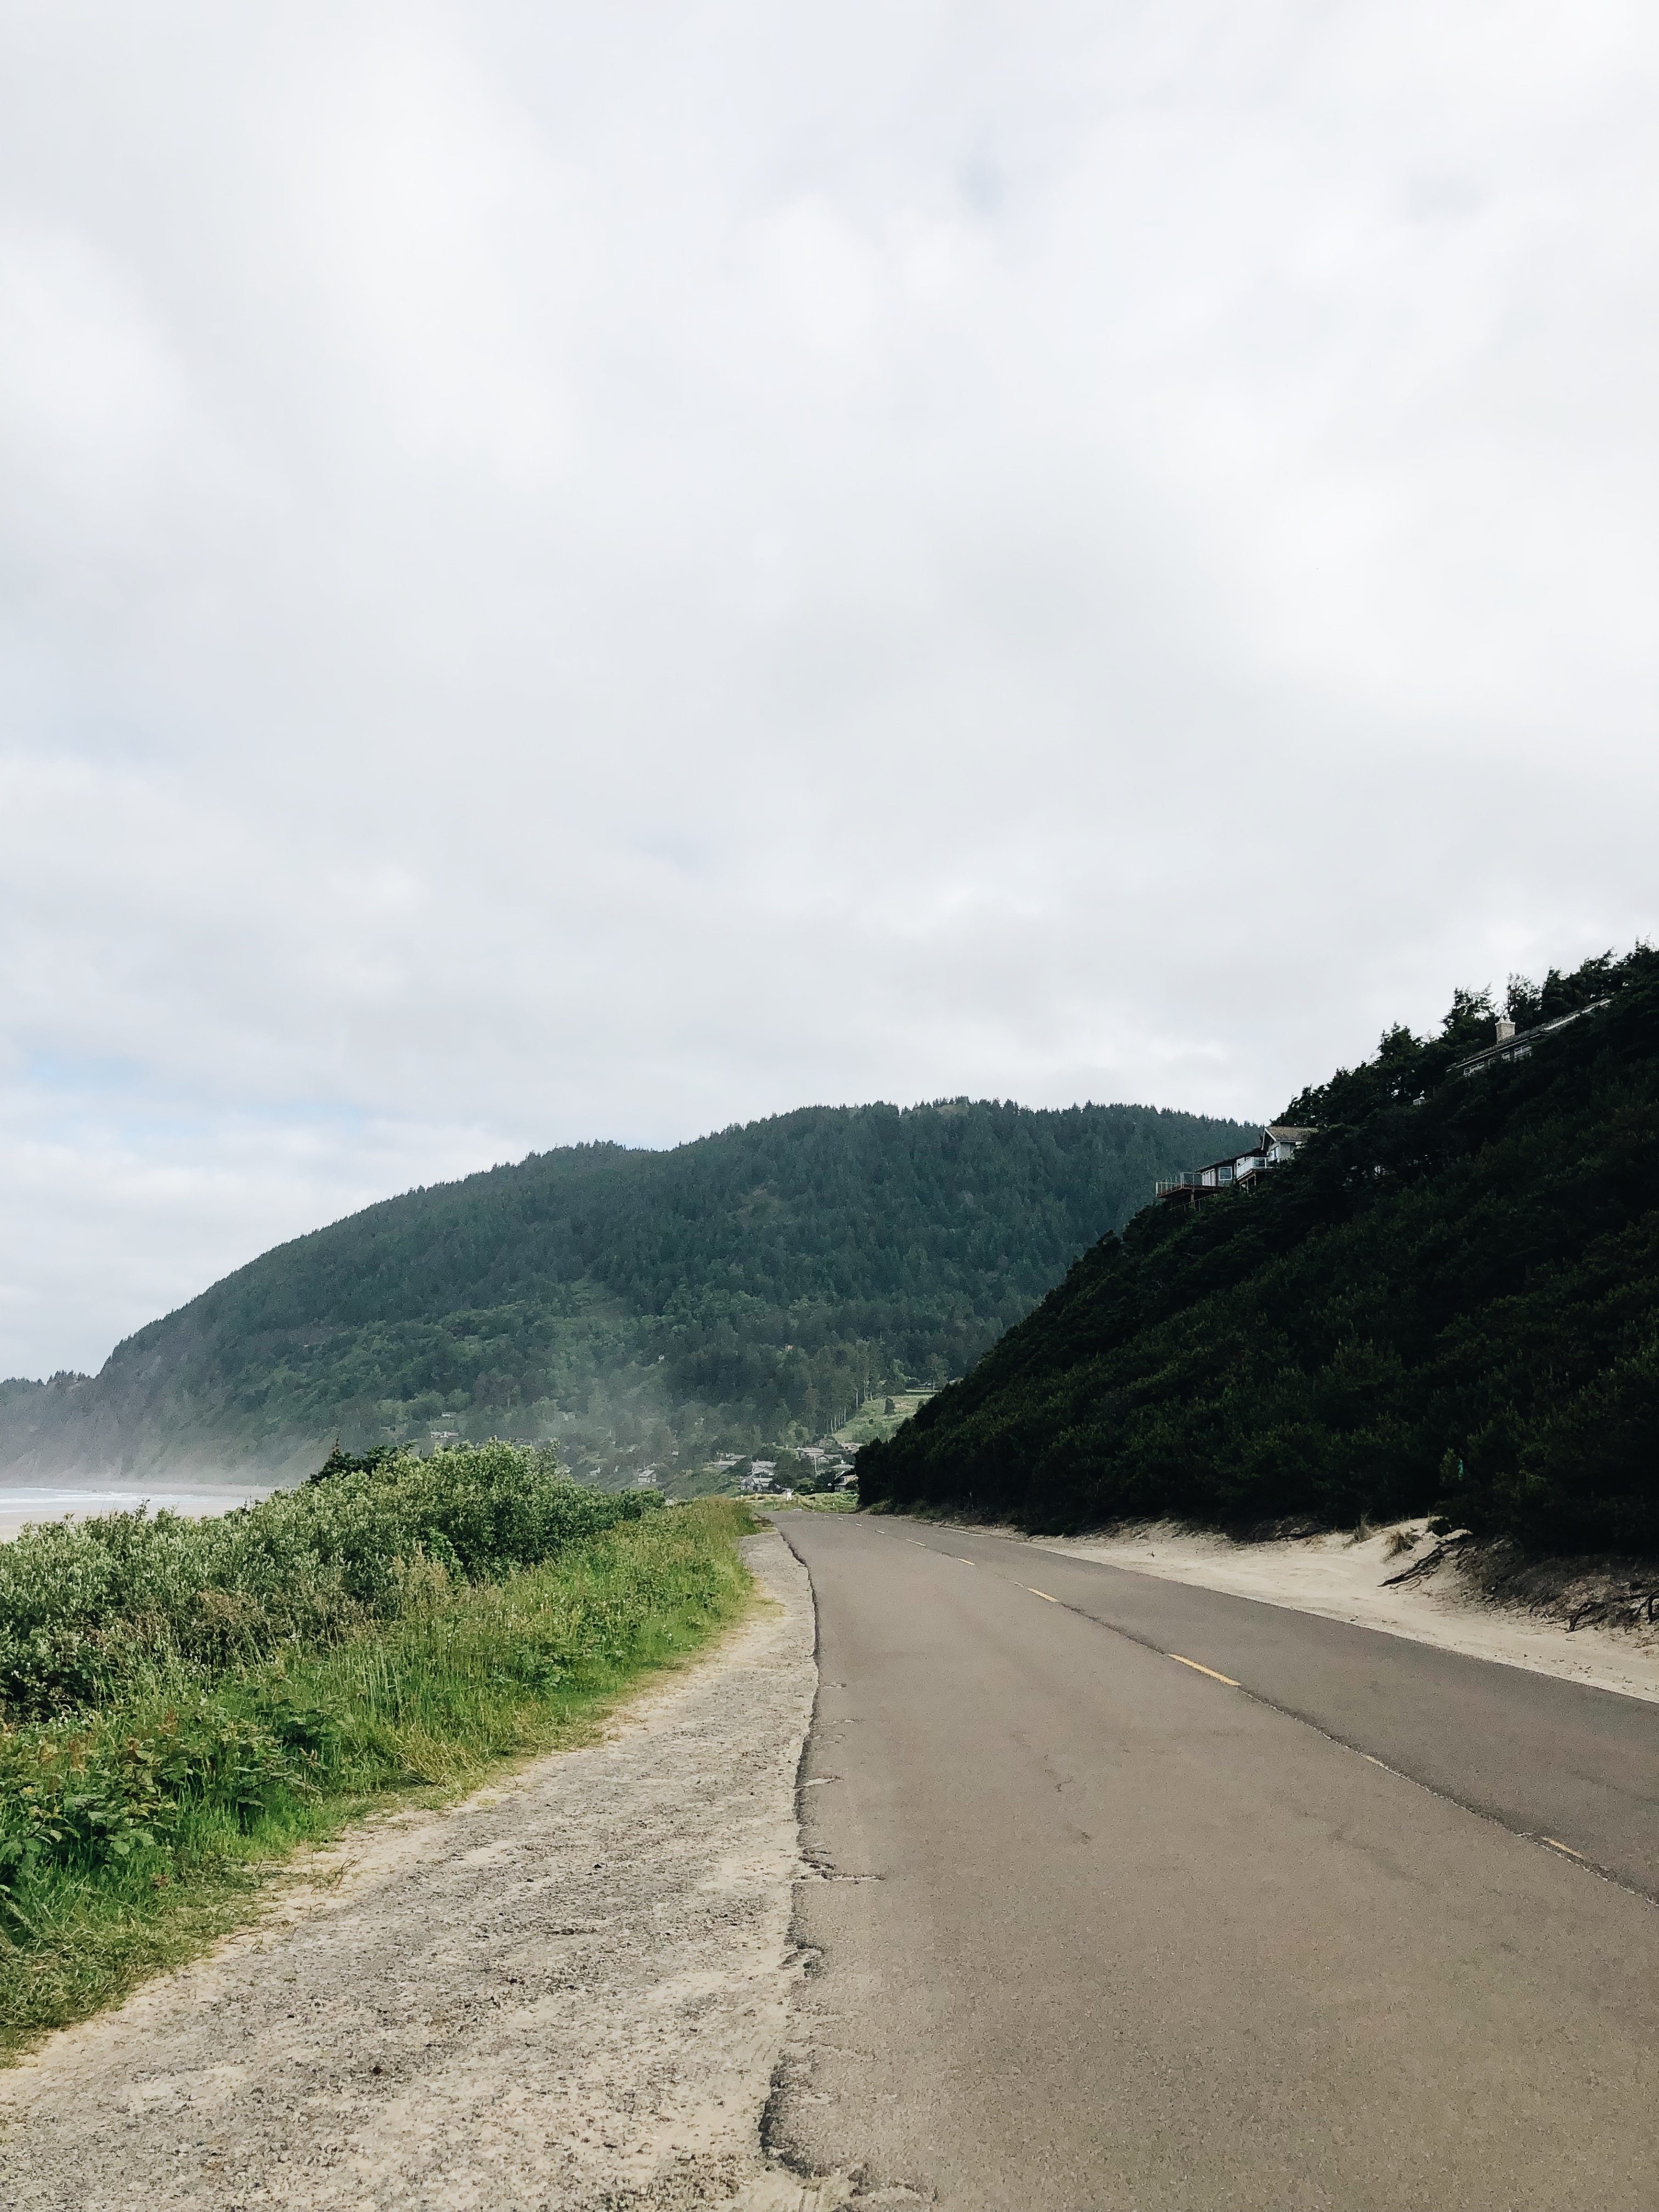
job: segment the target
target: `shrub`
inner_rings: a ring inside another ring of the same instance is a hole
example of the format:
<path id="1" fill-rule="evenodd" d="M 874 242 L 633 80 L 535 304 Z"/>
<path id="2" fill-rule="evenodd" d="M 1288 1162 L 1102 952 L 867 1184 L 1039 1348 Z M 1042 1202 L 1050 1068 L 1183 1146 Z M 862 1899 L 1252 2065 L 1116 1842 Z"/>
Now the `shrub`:
<path id="1" fill-rule="evenodd" d="M 655 1493 L 604 1494 L 565 1480 L 550 1450 L 495 1443 L 450 1449 L 427 1458 L 391 1454 L 210 1521 L 137 1511 L 29 1528 L 0 1549 L 0 1716 L 40 1717 L 99 1706 L 139 1687 L 183 1689 L 289 1648 L 325 1647 L 406 1611 L 422 1581 L 491 1582 L 658 1507 Z"/>

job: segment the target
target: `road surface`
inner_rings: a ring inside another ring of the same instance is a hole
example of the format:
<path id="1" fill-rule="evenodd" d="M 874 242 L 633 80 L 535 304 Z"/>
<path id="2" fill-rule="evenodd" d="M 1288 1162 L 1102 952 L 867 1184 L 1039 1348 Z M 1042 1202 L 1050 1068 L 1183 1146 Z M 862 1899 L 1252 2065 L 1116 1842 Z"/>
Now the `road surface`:
<path id="1" fill-rule="evenodd" d="M 1659 1708 L 1382 1634 L 992 1538 L 896 1519 L 790 1514 L 778 1523 L 812 1577 L 821 1683 L 799 1791 L 811 1880 L 802 1885 L 795 1930 L 811 1962 L 769 2120 L 769 2145 L 799 2170 L 850 2175 L 861 2203 L 1006 2212 L 1108 2212 L 1108 2208 L 1656 2207 L 1659 2191 Z"/>

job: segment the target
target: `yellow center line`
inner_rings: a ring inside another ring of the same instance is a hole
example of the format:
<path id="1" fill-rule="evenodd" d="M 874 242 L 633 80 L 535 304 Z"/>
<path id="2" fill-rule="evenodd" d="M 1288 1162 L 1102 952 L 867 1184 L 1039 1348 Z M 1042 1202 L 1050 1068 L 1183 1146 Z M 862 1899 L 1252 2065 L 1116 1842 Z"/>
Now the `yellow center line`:
<path id="1" fill-rule="evenodd" d="M 1237 1680 L 1180 1655 L 1171 1652 L 1167 1655 L 1179 1663 L 1229 1686 L 1242 1686 Z"/>
<path id="2" fill-rule="evenodd" d="M 1036 1589 L 1033 1586 L 1026 1586 L 1030 1594 L 1036 1595 L 1049 1602 L 1060 1602 L 1057 1599 L 1047 1593 Z"/>

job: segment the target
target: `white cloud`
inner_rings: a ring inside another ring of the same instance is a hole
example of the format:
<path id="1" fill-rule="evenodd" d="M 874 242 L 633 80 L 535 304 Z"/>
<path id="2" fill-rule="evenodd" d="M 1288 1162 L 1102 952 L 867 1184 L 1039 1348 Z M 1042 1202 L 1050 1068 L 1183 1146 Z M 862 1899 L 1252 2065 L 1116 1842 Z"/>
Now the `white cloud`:
<path id="1" fill-rule="evenodd" d="M 1311 4 L 847 9 L 303 5 L 261 17 L 179 0 L 157 10 L 13 3 L 0 85 L 1 1112 L 14 1169 L 1 1209 L 0 1370 L 95 1362 L 113 1336 L 268 1242 L 399 1185 L 577 1136 L 662 1141 L 811 1097 L 1121 1095 L 1240 1112 L 1271 1109 L 1396 1017 L 1431 1020 L 1452 987 L 1624 942 L 1653 925 L 1656 265 L 1656 31 L 1635 7 Z"/>

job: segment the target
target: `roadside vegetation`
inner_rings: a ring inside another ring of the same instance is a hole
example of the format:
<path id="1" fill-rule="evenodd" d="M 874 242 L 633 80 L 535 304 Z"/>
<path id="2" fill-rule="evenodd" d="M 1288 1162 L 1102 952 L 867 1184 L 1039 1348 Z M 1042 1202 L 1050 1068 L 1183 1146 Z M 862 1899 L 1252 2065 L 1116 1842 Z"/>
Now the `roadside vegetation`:
<path id="1" fill-rule="evenodd" d="M 1373 1059 L 1291 1102 L 1281 1119 L 1320 1132 L 1292 1164 L 1196 1206 L 1152 1206 L 1085 1255 L 1054 1292 L 963 1378 L 932 1398 L 893 1437 L 858 1453 L 859 1488 L 866 1507 L 934 1507 L 1056 1531 L 1163 1516 L 1240 1528 L 1279 1522 L 1329 1528 L 1427 1514 L 1528 1554 L 1659 1551 L 1659 953 L 1643 948 L 1534 983 L 1512 980 L 1504 1011 L 1531 1039 L 1528 1053 L 1460 1073 L 1459 1061 L 1492 1042 L 1498 1007 L 1487 994 L 1460 992 L 1437 1036 L 1390 1030 Z"/>
<path id="2" fill-rule="evenodd" d="M 884 1440 L 891 1436 L 927 1402 L 933 1393 L 927 1390 L 902 1390 L 871 1396 L 834 1434 L 836 1442 L 854 1450 L 872 1441 Z"/>
<path id="3" fill-rule="evenodd" d="M 495 1443 L 434 1455 L 337 1455 L 307 1486 L 210 1522 L 137 1513 L 33 1528 L 0 1548 L 0 2052 L 15 2053 L 41 2031 L 87 2014 L 249 1916 L 258 1885 L 298 1846 L 325 1841 L 367 1811 L 464 1792 L 501 1764 L 583 1740 L 609 1701 L 647 1671 L 677 1663 L 744 1610 L 750 1587 L 736 1546 L 755 1522 L 729 1499 L 665 1510 L 653 1494 L 603 1495 L 564 1480 L 550 1454 Z"/>

